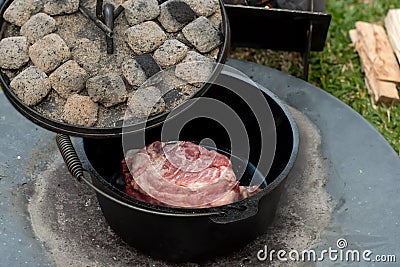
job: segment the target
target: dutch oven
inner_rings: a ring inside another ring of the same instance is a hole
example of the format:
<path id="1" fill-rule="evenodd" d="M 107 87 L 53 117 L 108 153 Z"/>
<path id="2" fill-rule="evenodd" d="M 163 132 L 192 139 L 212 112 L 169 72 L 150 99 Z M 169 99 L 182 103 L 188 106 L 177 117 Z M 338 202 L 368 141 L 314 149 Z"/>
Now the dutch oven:
<path id="1" fill-rule="evenodd" d="M 104 139 L 83 139 L 73 146 L 70 139 L 59 135 L 57 140 L 63 156 L 71 173 L 79 180 L 83 180 L 96 191 L 99 203 L 106 220 L 113 230 L 125 241 L 139 250 L 153 257 L 173 261 L 196 261 L 210 258 L 230 252 L 243 246 L 263 233 L 273 220 L 286 179 L 294 163 L 297 153 L 299 140 L 297 127 L 292 116 L 284 104 L 270 91 L 254 83 L 250 83 L 233 75 L 221 73 L 220 78 L 228 80 L 238 88 L 248 92 L 259 91 L 266 101 L 273 116 L 274 130 L 276 130 L 276 148 L 271 167 L 266 175 L 262 190 L 253 196 L 231 204 L 212 208 L 194 209 L 182 209 L 159 206 L 139 201 L 124 193 L 123 186 L 119 183 L 122 170 L 121 162 L 124 157 L 122 138 Z M 258 123 L 251 119 L 250 110 L 238 95 L 232 94 L 230 89 L 214 85 L 203 96 L 218 100 L 228 105 L 242 118 L 250 118 L 244 121 L 251 144 L 249 160 L 244 175 L 252 174 L 260 156 L 260 131 Z M 187 140 L 198 142 L 206 137 L 215 140 L 217 146 L 224 148 L 229 140 L 218 131 L 205 130 L 211 126 L 204 120 L 198 120 L 180 133 L 180 140 Z M 161 139 L 161 127 L 146 130 L 146 144 Z"/>
<path id="2" fill-rule="evenodd" d="M 262 138 L 257 120 L 252 119 L 251 111 L 241 99 L 222 86 L 215 85 L 214 81 L 218 79 L 226 79 L 235 87 L 245 90 L 261 92 L 261 96 L 266 104 L 257 108 L 265 108 L 267 115 L 272 114 L 270 129 L 276 143 L 270 152 L 275 152 L 273 157 L 268 157 L 270 167 L 262 172 L 264 180 L 261 191 L 249 198 L 227 205 L 212 208 L 196 209 L 182 209 L 159 206 L 139 201 L 125 194 L 119 178 L 122 170 L 121 161 L 124 155 L 123 136 L 129 136 L 134 139 L 137 132 L 145 132 L 146 144 L 160 139 L 162 129 L 169 112 L 157 115 L 148 119 L 144 128 L 142 123 L 137 127 L 131 127 L 127 130 L 121 126 L 107 128 L 81 127 L 59 122 L 45 117 L 20 101 L 9 86 L 10 81 L 4 73 L 0 71 L 0 82 L 7 97 L 17 110 L 31 121 L 47 129 L 58 133 L 57 143 L 68 168 L 74 177 L 83 181 L 96 191 L 99 203 L 106 220 L 113 230 L 130 245 L 154 257 L 175 261 L 190 261 L 208 258 L 223 254 L 243 246 L 264 232 L 273 219 L 286 178 L 296 158 L 298 146 L 298 133 L 294 120 L 285 106 L 276 96 L 266 89 L 230 74 L 221 74 L 222 66 L 216 65 L 207 83 L 203 84 L 192 96 L 192 98 L 210 98 L 218 100 L 226 104 L 242 117 L 250 140 L 250 154 L 245 164 L 244 176 L 251 176 L 258 171 L 253 168 L 259 165 L 262 158 Z M 233 159 L 236 155 L 229 150 L 230 142 L 226 134 L 219 130 L 211 131 L 206 130 L 210 125 L 207 120 L 198 120 L 184 130 L 178 140 L 199 142 L 205 138 L 214 140 L 218 148 Z M 224 38 L 218 57 L 217 63 L 224 63 L 228 52 L 230 32 L 226 13 L 222 1 L 220 1 L 223 20 L 222 31 Z M 5 10 L 12 1 L 2 3 L 0 10 L 0 22 L 3 32 L 6 25 L 2 17 Z M 69 135 L 83 138 L 75 149 L 71 142 Z"/>

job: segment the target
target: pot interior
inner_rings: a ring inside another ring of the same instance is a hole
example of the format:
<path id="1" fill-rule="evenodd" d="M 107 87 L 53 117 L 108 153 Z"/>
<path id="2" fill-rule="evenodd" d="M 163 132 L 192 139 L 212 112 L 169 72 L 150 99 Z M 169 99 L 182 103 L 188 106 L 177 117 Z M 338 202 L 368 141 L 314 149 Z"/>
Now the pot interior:
<path id="1" fill-rule="evenodd" d="M 271 93 L 263 88 L 262 95 L 266 100 L 273 115 L 276 133 L 276 148 L 271 167 L 268 173 L 261 176 L 266 179 L 261 186 L 269 192 L 281 182 L 287 175 L 294 161 L 297 151 L 298 139 L 297 132 L 297 128 L 291 115 L 283 104 Z M 102 180 L 110 187 L 119 189 L 124 196 L 124 199 L 131 199 L 133 203 L 138 201 L 123 193 L 124 183 L 122 177 L 121 162 L 124 158 L 124 154 L 122 144 L 122 138 L 114 138 L 112 139 L 84 139 L 84 151 L 92 167 L 96 170 L 100 177 L 96 178 Z M 233 109 L 243 121 L 250 141 L 250 149 L 249 162 L 244 163 L 246 167 L 241 180 L 241 185 L 248 185 L 257 165 L 260 158 L 261 152 L 260 143 L 262 138 L 257 120 L 248 105 L 239 97 L 224 87 L 213 85 L 211 89 L 203 96 L 208 97 L 221 101 Z M 228 133 L 219 124 L 212 120 L 204 118 L 193 119 L 180 131 L 179 140 L 184 141 L 190 141 L 198 143 L 206 138 L 213 140 L 216 146 L 218 151 L 228 156 L 230 155 L 230 141 Z M 145 130 L 146 145 L 161 140 L 161 127 L 158 127 Z M 131 148 L 143 148 L 137 144 L 133 140 Z M 252 90 L 261 90 L 257 87 L 251 86 Z M 233 163 L 234 172 L 237 166 Z M 236 156 L 234 155 L 231 158 L 231 160 Z"/>

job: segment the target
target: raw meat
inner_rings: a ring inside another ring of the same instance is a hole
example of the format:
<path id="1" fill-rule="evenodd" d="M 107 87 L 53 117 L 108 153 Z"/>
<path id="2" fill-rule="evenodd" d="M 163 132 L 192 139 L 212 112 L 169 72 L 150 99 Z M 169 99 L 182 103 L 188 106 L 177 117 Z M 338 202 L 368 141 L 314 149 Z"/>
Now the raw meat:
<path id="1" fill-rule="evenodd" d="M 159 205 L 184 208 L 200 208 L 218 206 L 228 204 L 244 198 L 250 195 L 246 188 L 240 186 L 233 171 L 229 158 L 213 150 L 209 150 L 205 148 L 190 142 L 176 142 L 172 144 L 168 144 L 157 141 L 153 143 L 145 148 L 138 150 L 131 150 L 127 152 L 123 165 L 123 171 L 126 184 L 125 189 L 126 193 L 139 200 Z"/>

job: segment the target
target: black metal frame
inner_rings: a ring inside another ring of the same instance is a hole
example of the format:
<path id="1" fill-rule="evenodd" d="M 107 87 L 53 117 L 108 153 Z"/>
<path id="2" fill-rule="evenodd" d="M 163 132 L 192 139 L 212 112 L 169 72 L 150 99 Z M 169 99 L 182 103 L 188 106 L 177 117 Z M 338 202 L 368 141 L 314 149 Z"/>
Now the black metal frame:
<path id="1" fill-rule="evenodd" d="M 271 8 L 269 9 L 257 7 L 225 4 L 232 31 L 232 46 L 241 47 L 266 48 L 276 50 L 301 52 L 303 57 L 303 79 L 308 81 L 309 59 L 311 51 L 322 51 L 325 45 L 328 31 L 331 19 L 331 15 L 325 13 L 325 1 L 320 1 L 316 4 L 314 0 L 310 0 L 310 10 L 306 11 L 282 9 Z"/>

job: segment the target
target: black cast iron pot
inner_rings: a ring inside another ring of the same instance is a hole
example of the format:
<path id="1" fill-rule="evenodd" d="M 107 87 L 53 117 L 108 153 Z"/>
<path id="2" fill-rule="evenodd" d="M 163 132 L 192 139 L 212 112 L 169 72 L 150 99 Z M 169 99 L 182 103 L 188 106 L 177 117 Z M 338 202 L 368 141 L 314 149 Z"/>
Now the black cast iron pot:
<path id="1" fill-rule="evenodd" d="M 196 209 L 180 209 L 159 206 L 139 201 L 129 196 L 123 192 L 123 186 L 117 182 L 121 174 L 121 161 L 123 157 L 122 138 L 97 140 L 93 139 L 87 139 L 79 140 L 75 146 L 78 153 L 76 154 L 68 139 L 58 136 L 58 144 L 68 167 L 75 177 L 82 179 L 96 191 L 102 211 L 109 225 L 122 239 L 139 250 L 156 258 L 173 261 L 195 261 L 210 258 L 230 252 L 245 245 L 263 233 L 273 220 L 285 182 L 286 178 L 294 163 L 297 153 L 299 140 L 297 127 L 290 113 L 283 103 L 272 93 L 266 89 L 247 82 L 233 76 L 225 75 L 224 79 L 228 79 L 237 87 L 249 91 L 254 90 L 261 91 L 263 96 L 267 101 L 274 118 L 277 140 L 275 153 L 271 167 L 265 178 L 266 186 L 258 193 L 253 196 L 238 202 L 227 205 L 212 208 Z M 179 140 L 199 141 L 206 137 L 216 141 L 217 146 L 226 148 L 226 138 L 218 131 L 211 131 L 205 120 L 190 125 L 189 130 L 183 130 Z M 213 86 L 204 96 L 221 101 L 228 105 L 244 118 L 251 118 L 250 110 L 245 105 L 240 97 L 234 95 L 227 89 L 220 86 Z M 257 161 L 260 157 L 259 128 L 252 119 L 244 120 L 251 142 L 251 147 L 249 161 L 246 172 L 250 171 L 249 166 L 257 165 Z M 160 140 L 160 129 L 153 129 L 146 132 L 146 143 L 150 143 L 156 140 Z M 91 174 L 92 184 L 81 169 L 81 163 L 86 171 Z"/>
<path id="2" fill-rule="evenodd" d="M 19 99 L 10 87 L 10 81 L 6 74 L 0 70 L 0 84 L 7 98 L 18 111 L 27 118 L 36 124 L 51 131 L 68 135 L 89 138 L 111 138 L 120 136 L 122 133 L 122 125 L 118 125 L 114 127 L 87 127 L 74 125 L 52 119 L 47 117 L 28 106 Z M 221 9 L 222 19 L 221 31 L 222 33 L 222 42 L 216 62 L 217 63 L 225 63 L 230 47 L 230 29 L 228 19 L 224 5 L 223 0 L 219 0 Z M 210 88 L 210 84 L 217 78 L 222 67 L 217 64 L 209 78 L 208 83 L 204 83 L 191 97 L 196 97 L 201 96 Z M 14 0 L 0 0 L 0 39 L 3 38 L 4 32 L 9 23 L 2 18 L 5 11 Z M 156 127 L 163 123 L 169 112 L 165 112 L 152 117 L 147 120 L 147 127 Z M 136 125 L 132 125 L 131 130 L 133 132 L 141 128 L 143 124 L 139 123 Z M 92 23 L 90 20 L 88 23 Z"/>

